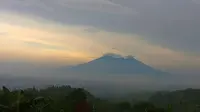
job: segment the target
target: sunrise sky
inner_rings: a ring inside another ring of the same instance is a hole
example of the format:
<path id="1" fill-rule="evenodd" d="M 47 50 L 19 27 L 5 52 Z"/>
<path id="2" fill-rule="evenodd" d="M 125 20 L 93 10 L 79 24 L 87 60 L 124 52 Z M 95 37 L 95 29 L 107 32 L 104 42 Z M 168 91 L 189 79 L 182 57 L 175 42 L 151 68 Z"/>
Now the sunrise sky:
<path id="1" fill-rule="evenodd" d="M 6 62 L 19 61 L 31 63 L 53 63 L 56 65 L 72 65 L 86 62 L 101 56 L 106 53 L 115 53 L 123 55 L 132 55 L 143 62 L 155 67 L 168 70 L 196 70 L 200 69 L 200 32 L 200 15 L 199 17 L 200 3 L 198 0 L 194 1 L 190 0 L 0 0 L 0 62 Z M 189 9 L 186 11 L 181 9 Z"/>

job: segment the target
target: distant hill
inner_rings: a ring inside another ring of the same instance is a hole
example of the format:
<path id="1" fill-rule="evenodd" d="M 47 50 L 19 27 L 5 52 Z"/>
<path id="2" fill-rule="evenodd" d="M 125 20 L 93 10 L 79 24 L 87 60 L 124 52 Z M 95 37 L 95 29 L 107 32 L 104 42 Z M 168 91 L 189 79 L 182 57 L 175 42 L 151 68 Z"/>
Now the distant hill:
<path id="1" fill-rule="evenodd" d="M 65 69 L 66 70 L 72 72 L 80 73 L 97 74 L 126 74 L 130 75 L 143 74 L 158 75 L 165 74 L 167 74 L 163 72 L 145 64 L 131 56 L 123 57 L 119 55 L 115 54 L 106 54 L 101 57 L 93 60 L 89 62 L 85 63 L 75 66 Z"/>
<path id="2" fill-rule="evenodd" d="M 172 112 L 199 112 L 200 110 L 200 89 L 187 89 L 185 90 L 179 90 L 171 92 L 159 92 L 153 95 L 152 96 L 149 100 L 151 102 L 157 106 L 165 108 L 167 108 L 170 104 L 172 108 Z"/>

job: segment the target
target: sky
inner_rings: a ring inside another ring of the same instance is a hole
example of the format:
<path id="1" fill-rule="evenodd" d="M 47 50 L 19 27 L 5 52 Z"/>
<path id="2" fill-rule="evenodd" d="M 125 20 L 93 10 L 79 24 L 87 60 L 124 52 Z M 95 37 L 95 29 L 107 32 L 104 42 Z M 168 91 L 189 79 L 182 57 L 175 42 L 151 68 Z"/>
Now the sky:
<path id="1" fill-rule="evenodd" d="M 200 43 L 200 17 L 199 13 L 200 9 L 200 0 L 0 0 L 0 67 L 5 67 L 5 65 L 12 65 L 16 62 L 21 64 L 26 63 L 30 63 L 38 65 L 53 65 L 57 66 L 74 65 L 86 62 L 101 56 L 106 53 L 115 53 L 123 55 L 132 55 L 143 62 L 154 67 L 165 70 L 179 72 L 196 72 L 200 73 Z"/>

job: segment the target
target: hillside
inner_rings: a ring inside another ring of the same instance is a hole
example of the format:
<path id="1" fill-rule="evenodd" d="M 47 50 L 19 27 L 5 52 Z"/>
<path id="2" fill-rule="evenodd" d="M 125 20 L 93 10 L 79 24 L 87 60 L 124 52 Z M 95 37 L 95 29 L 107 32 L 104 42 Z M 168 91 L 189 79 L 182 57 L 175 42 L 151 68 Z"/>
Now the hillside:
<path id="1" fill-rule="evenodd" d="M 157 106 L 161 107 L 166 108 L 170 105 L 172 108 L 172 112 L 199 112 L 200 110 L 199 106 L 200 104 L 200 89 L 188 89 L 184 90 L 179 90 L 171 92 L 159 92 L 153 95 L 149 100 L 151 102 Z"/>

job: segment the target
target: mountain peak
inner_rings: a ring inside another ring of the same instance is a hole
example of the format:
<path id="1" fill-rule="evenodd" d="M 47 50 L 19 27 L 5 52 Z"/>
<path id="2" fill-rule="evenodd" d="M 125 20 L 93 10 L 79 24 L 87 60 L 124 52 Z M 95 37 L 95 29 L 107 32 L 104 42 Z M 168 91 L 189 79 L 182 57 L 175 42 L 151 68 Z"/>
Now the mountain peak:
<path id="1" fill-rule="evenodd" d="M 132 56 L 122 56 L 117 54 L 111 53 L 107 53 L 101 57 L 86 63 L 81 64 L 76 66 L 70 69 L 73 71 L 81 73 L 94 74 L 128 74 L 132 75 L 137 74 L 155 74 L 160 74 L 164 73 L 151 67 L 136 59 Z"/>
<path id="2" fill-rule="evenodd" d="M 120 54 L 111 53 L 107 53 L 105 54 L 101 57 L 106 57 L 117 58 L 130 59 L 135 59 L 135 57 L 131 55 L 125 56 L 120 55 Z"/>
<path id="3" fill-rule="evenodd" d="M 118 54 L 112 53 L 107 53 L 105 54 L 101 57 L 106 57 L 119 58 L 125 58 L 123 56 Z"/>

